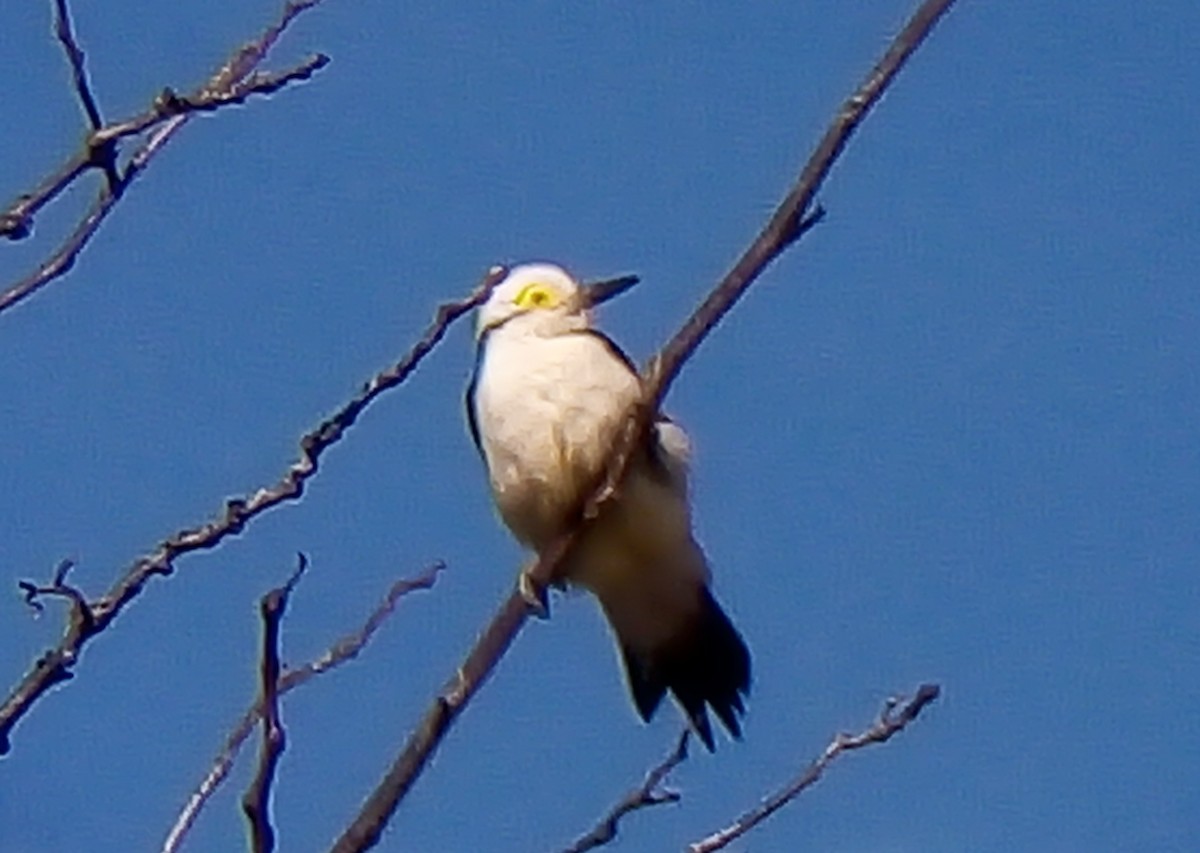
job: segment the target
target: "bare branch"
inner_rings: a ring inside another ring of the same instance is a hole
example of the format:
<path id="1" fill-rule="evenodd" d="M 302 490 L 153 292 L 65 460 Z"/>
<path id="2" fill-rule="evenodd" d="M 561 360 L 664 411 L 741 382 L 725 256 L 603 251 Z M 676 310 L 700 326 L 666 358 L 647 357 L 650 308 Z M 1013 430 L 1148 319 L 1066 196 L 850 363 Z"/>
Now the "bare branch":
<path id="1" fill-rule="evenodd" d="M 104 123 L 86 73 L 84 52 L 75 37 L 66 0 L 54 0 L 55 33 L 66 54 L 71 69 L 76 93 L 84 110 L 92 131 L 99 130 Z M 120 180 L 115 162 L 116 150 L 113 146 L 93 147 L 91 164 L 103 170 L 108 184 L 109 193 L 115 195 L 120 193 Z"/>
<path id="2" fill-rule="evenodd" d="M 275 847 L 275 833 L 270 821 L 270 805 L 271 789 L 278 763 L 286 747 L 286 733 L 281 720 L 279 706 L 279 679 L 280 669 L 279 642 L 280 626 L 291 594 L 308 566 L 307 556 L 300 552 L 296 569 L 284 585 L 269 592 L 260 600 L 260 613 L 264 628 L 261 654 L 260 673 L 261 696 L 258 704 L 262 707 L 263 735 L 257 771 L 242 801 L 242 807 L 249 823 L 252 850 L 256 853 L 272 853 Z"/>
<path id="3" fill-rule="evenodd" d="M 31 191 L 18 196 L 6 211 L 0 211 L 0 236 L 14 241 L 28 238 L 32 232 L 33 217 L 44 206 L 57 197 L 82 174 L 91 167 L 89 151 L 73 157 L 58 170 L 44 179 Z M 0 296 L 0 310 L 8 304 L 1 300 L 13 298 L 8 295 L 14 292 L 15 285 Z"/>
<path id="4" fill-rule="evenodd" d="M 253 94 L 271 94 L 292 83 L 306 80 L 328 63 L 328 57 L 318 54 L 289 70 L 275 74 L 260 74 L 255 71 L 290 23 L 302 12 L 319 4 L 321 0 L 293 0 L 286 4 L 279 18 L 256 39 L 241 47 L 192 95 L 180 96 L 168 89 L 158 96 L 148 111 L 139 116 L 104 127 L 83 67 L 83 55 L 72 30 L 65 0 L 54 0 L 56 32 L 73 70 L 76 91 L 92 126 L 83 148 L 30 192 L 20 195 L 0 216 L 0 236 L 16 241 L 31 235 L 34 215 L 93 167 L 104 172 L 108 180 L 75 228 L 38 268 L 0 293 L 0 313 L 67 273 L 118 201 L 155 156 L 193 114 L 243 102 Z M 118 143 L 124 138 L 154 130 L 120 170 L 117 163 Z"/>
<path id="5" fill-rule="evenodd" d="M 11 240 L 19 240 L 28 237 L 32 230 L 32 220 L 35 213 L 56 197 L 87 170 L 98 166 L 105 171 L 109 194 L 116 194 L 120 183 L 115 164 L 115 150 L 111 146 L 101 151 L 87 147 L 42 181 L 34 190 L 18 197 L 6 211 L 0 212 L 0 235 Z M 63 48 L 71 69 L 76 93 L 93 132 L 100 130 L 103 122 L 86 73 L 84 53 L 75 37 L 66 0 L 54 0 L 54 26 L 55 34 Z M 0 295 L 0 310 L 7 306 Z"/>
<path id="6" fill-rule="evenodd" d="M 354 853 L 374 846 L 399 803 L 408 792 L 460 713 L 490 676 L 525 623 L 537 598 L 548 588 L 580 534 L 584 522 L 594 517 L 601 503 L 612 497 L 626 470 L 632 451 L 686 360 L 763 271 L 822 218 L 820 209 L 806 216 L 821 185 L 854 132 L 954 0 L 925 0 L 860 86 L 845 102 L 803 169 L 797 181 L 754 242 L 652 362 L 644 378 L 642 399 L 612 446 L 606 475 L 588 494 L 580 509 L 580 523 L 542 554 L 524 578 L 535 595 L 529 596 L 514 588 L 480 636 L 447 686 L 437 695 L 391 767 L 331 850 L 335 853 Z"/>
<path id="7" fill-rule="evenodd" d="M 68 559 L 60 562 L 49 585 L 37 585 L 29 581 L 18 581 L 18 587 L 23 592 L 25 603 L 32 608 L 38 617 L 46 610 L 39 599 L 43 597 L 58 597 L 67 599 L 71 603 L 67 623 L 67 632 L 74 636 L 80 636 L 94 629 L 95 614 L 82 591 L 77 587 L 67 582 L 67 576 L 74 567 L 74 562 Z M 67 680 L 68 675 L 59 680 Z"/>
<path id="8" fill-rule="evenodd" d="M 218 93 L 225 91 L 254 71 L 265 58 L 292 22 L 302 13 L 319 5 L 323 0 L 288 0 L 278 20 L 267 28 L 258 38 L 242 46 L 213 77 L 206 89 Z"/>
<path id="9" fill-rule="evenodd" d="M 72 72 L 77 95 L 93 130 L 98 130 L 103 124 L 100 112 L 90 86 L 85 67 L 85 55 L 75 38 L 66 0 L 55 0 L 55 33 L 67 56 Z"/>
<path id="10" fill-rule="evenodd" d="M 657 805 L 678 802 L 682 797 L 678 792 L 660 787 L 672 771 L 687 758 L 689 731 L 684 729 L 674 750 L 661 762 L 648 772 L 642 785 L 632 790 L 603 817 L 590 832 L 580 837 L 568 847 L 564 849 L 564 853 L 581 853 L 606 845 L 617 837 L 620 819 L 633 812 Z"/>
<path id="11" fill-rule="evenodd" d="M 67 583 L 67 576 L 75 565 L 71 559 L 65 559 L 58 564 L 49 585 L 38 585 L 28 581 L 19 581 L 18 586 L 24 594 L 24 601 L 39 617 L 46 609 L 39 599 L 43 597 L 63 597 L 70 600 L 73 608 L 79 611 L 79 619 L 89 621 L 92 617 L 84 595 L 77 587 Z"/>
<path id="12" fill-rule="evenodd" d="M 400 599 L 414 591 L 431 589 L 445 565 L 438 561 L 415 578 L 398 580 L 390 587 L 383 600 L 358 630 L 341 638 L 323 655 L 295 669 L 283 673 L 278 680 L 278 692 L 281 697 L 320 675 L 356 658 L 395 609 Z M 220 754 L 184 806 L 167 836 L 161 849 L 162 853 L 177 853 L 187 833 L 191 829 L 203 808 L 229 774 L 236 756 L 264 713 L 261 699 L 250 707 L 227 737 Z"/>
<path id="13" fill-rule="evenodd" d="M 916 719 L 923 709 L 937 699 L 941 688 L 935 684 L 922 684 L 910 700 L 896 699 L 889 700 L 874 725 L 857 735 L 838 734 L 819 757 L 795 780 L 765 800 L 757 807 L 738 818 L 733 824 L 689 846 L 688 853 L 712 853 L 723 848 L 755 827 L 819 780 L 827 767 L 843 753 L 860 749 L 872 744 L 884 743 Z"/>
<path id="14" fill-rule="evenodd" d="M 450 325 L 484 300 L 506 271 L 494 266 L 470 295 L 458 301 L 442 304 L 421 339 L 395 364 L 376 375 L 352 398 L 331 416 L 301 438 L 300 456 L 277 482 L 248 496 L 228 499 L 221 515 L 199 526 L 180 530 L 158 544 L 150 553 L 138 559 L 104 596 L 88 605 L 94 618 L 84 631 L 68 626 L 56 647 L 45 652 L 0 707 L 0 756 L 10 750 L 10 731 L 52 685 L 67 680 L 81 650 L 90 639 L 104 631 L 129 603 L 140 595 L 148 581 L 156 575 L 167 576 L 173 572 L 175 559 L 190 553 L 214 548 L 226 539 L 242 532 L 246 524 L 278 505 L 300 499 L 307 481 L 317 473 L 322 453 L 341 440 L 368 405 L 386 391 L 403 383 L 444 336 Z"/>
<path id="15" fill-rule="evenodd" d="M 180 95 L 169 88 L 162 91 L 149 110 L 135 117 L 106 126 L 92 135 L 94 143 L 103 143 L 140 134 L 177 116 L 200 112 L 211 112 L 232 104 L 242 104 L 254 95 L 271 95 L 290 84 L 308 80 L 331 61 L 327 55 L 317 53 L 287 71 L 272 74 L 255 73 L 223 92 L 202 90 L 192 95 Z"/>
<path id="16" fill-rule="evenodd" d="M 860 86 L 842 105 L 833 121 L 804 167 L 797 181 L 760 234 L 725 277 L 696 310 L 680 331 L 661 352 L 651 373 L 657 381 L 648 401 L 655 407 L 660 404 L 679 370 L 699 344 L 729 311 L 766 267 L 808 231 L 824 214 L 819 207 L 812 216 L 806 216 L 817 194 L 854 132 L 879 100 L 908 60 L 926 39 L 938 22 L 954 4 L 955 0 L 925 0 L 916 11 Z"/>

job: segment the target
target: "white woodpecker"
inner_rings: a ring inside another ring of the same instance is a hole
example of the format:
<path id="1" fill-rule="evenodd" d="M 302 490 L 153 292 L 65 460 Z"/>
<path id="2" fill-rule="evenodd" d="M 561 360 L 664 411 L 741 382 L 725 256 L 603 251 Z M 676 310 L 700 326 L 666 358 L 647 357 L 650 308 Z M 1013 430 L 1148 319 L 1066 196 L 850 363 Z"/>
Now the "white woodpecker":
<path id="1" fill-rule="evenodd" d="M 617 431 L 642 391 L 637 371 L 628 357 L 591 323 L 590 308 L 628 289 L 637 280 L 630 277 L 583 287 L 559 266 L 540 263 L 512 267 L 477 313 L 477 364 L 465 399 L 470 432 L 486 464 L 492 493 L 502 519 L 519 541 L 540 553 L 578 521 L 572 514 L 598 477 Z M 741 737 L 740 719 L 750 683 L 750 656 L 745 643 L 710 591 L 707 560 L 692 535 L 688 489 L 689 442 L 684 430 L 660 414 L 644 446 L 638 449 L 616 497 L 603 505 L 561 567 L 563 580 L 595 594 L 620 647 L 631 694 L 642 719 L 648 721 L 669 689 L 710 752 L 715 746 L 705 706 L 709 706 L 734 738 Z"/>

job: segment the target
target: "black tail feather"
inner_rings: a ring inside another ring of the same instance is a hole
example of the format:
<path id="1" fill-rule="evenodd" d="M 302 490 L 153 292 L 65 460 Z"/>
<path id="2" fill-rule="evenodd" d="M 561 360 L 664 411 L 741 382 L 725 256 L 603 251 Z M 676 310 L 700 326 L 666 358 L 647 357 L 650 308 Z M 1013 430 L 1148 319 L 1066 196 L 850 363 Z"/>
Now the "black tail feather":
<path id="1" fill-rule="evenodd" d="M 636 707 L 643 721 L 649 722 L 666 693 L 666 683 L 657 675 L 652 667 L 646 666 L 637 653 L 627 646 L 621 648 L 627 679 Z"/>
<path id="2" fill-rule="evenodd" d="M 629 686 L 640 715 L 646 722 L 653 716 L 666 691 L 670 690 L 684 710 L 697 734 L 710 752 L 714 750 L 715 744 L 706 708 L 710 706 L 732 738 L 741 739 L 740 715 L 745 713 L 743 698 L 750 688 L 750 655 L 745 643 L 709 590 L 704 588 L 698 613 L 685 629 L 667 645 L 647 655 L 626 646 L 622 648 Z"/>

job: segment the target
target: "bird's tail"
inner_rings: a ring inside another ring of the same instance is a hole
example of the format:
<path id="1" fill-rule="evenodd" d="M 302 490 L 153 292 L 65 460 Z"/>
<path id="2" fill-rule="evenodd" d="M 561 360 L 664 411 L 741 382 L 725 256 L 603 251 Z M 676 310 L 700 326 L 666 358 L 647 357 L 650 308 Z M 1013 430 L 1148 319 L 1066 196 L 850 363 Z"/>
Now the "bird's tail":
<path id="1" fill-rule="evenodd" d="M 619 636 L 629 686 L 642 720 L 649 721 L 669 689 L 686 713 L 695 731 L 710 752 L 714 750 L 714 740 L 705 706 L 710 707 L 734 739 L 741 738 L 740 716 L 745 713 L 743 697 L 748 694 L 750 683 L 750 656 L 745 642 L 706 586 L 701 586 L 698 606 L 669 638 L 650 649 L 640 649 Z"/>

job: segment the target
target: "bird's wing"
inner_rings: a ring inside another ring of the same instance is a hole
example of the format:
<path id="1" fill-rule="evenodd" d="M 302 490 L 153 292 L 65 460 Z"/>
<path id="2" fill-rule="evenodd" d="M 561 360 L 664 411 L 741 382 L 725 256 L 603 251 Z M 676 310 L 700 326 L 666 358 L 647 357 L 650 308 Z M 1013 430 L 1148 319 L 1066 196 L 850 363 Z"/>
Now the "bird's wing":
<path id="1" fill-rule="evenodd" d="M 690 454 L 690 443 L 685 431 L 668 416 L 659 412 L 654 425 L 647 438 L 645 450 L 653 468 L 671 481 L 680 492 L 686 493 Z M 633 376 L 640 377 L 637 366 L 618 344 L 599 330 L 588 328 L 573 333 L 591 336 L 603 345 L 613 357 L 626 367 Z"/>
<path id="2" fill-rule="evenodd" d="M 655 424 L 651 446 L 652 459 L 666 474 L 679 491 L 686 495 L 691 451 L 690 442 L 685 431 L 668 416 L 660 413 Z"/>
<path id="3" fill-rule="evenodd" d="M 486 330 L 478 341 L 472 374 L 466 390 L 464 399 L 467 424 L 470 435 L 481 457 L 484 455 L 482 447 L 475 402 L 476 391 L 484 358 L 486 341 L 491 330 Z"/>
<path id="4" fill-rule="evenodd" d="M 570 333 L 590 337 L 598 342 L 635 377 L 639 376 L 636 365 L 623 349 L 604 333 L 594 328 L 585 328 Z"/>

